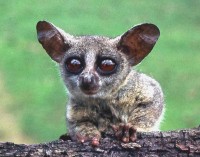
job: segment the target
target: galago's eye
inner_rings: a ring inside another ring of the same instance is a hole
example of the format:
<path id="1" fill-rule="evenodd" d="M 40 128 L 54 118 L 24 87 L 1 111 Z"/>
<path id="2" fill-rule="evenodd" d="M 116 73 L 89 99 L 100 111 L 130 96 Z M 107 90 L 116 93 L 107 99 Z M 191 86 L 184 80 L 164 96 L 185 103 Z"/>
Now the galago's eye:
<path id="1" fill-rule="evenodd" d="M 114 62 L 114 60 L 106 58 L 105 59 L 101 59 L 98 64 L 97 66 L 98 66 L 97 70 L 101 73 L 100 74 L 104 75 L 108 75 L 113 73 L 114 72 L 115 72 L 117 64 Z"/>
<path id="2" fill-rule="evenodd" d="M 84 66 L 82 60 L 78 58 L 70 58 L 66 60 L 66 70 L 71 73 L 75 74 L 80 73 L 83 69 Z"/>

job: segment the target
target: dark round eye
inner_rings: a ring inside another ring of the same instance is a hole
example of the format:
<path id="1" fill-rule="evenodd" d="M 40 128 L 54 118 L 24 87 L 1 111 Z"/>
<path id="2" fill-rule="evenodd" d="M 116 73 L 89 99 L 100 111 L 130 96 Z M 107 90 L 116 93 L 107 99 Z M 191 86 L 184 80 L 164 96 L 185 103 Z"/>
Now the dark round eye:
<path id="1" fill-rule="evenodd" d="M 67 71 L 71 72 L 72 73 L 76 73 L 74 74 L 81 72 L 83 68 L 83 64 L 81 60 L 76 58 L 71 58 L 67 59 L 66 63 L 66 67 Z"/>
<path id="2" fill-rule="evenodd" d="M 110 74 L 115 71 L 116 68 L 116 64 L 113 60 L 109 59 L 104 59 L 100 61 L 98 65 L 98 69 L 101 73 L 107 75 L 105 74 Z"/>

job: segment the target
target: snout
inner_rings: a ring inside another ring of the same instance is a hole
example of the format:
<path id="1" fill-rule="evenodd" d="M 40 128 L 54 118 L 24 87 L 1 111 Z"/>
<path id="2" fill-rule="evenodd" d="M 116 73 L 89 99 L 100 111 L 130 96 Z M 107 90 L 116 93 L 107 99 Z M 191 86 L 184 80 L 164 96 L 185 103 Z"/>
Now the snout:
<path id="1" fill-rule="evenodd" d="M 100 86 L 99 83 L 99 77 L 94 73 L 84 72 L 86 73 L 82 73 L 79 77 L 79 85 L 81 89 L 85 94 L 90 94 L 88 95 L 94 94 L 98 92 Z"/>

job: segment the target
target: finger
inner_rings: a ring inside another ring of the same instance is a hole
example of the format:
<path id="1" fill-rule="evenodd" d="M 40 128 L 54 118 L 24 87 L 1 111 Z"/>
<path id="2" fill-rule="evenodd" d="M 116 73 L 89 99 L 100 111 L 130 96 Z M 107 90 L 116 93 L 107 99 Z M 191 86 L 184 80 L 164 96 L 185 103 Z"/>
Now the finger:
<path id="1" fill-rule="evenodd" d="M 130 128 L 133 132 L 137 132 L 137 129 L 133 126 L 130 127 Z"/>
<path id="2" fill-rule="evenodd" d="M 99 146 L 99 139 L 96 137 L 95 136 L 92 140 L 91 145 L 95 147 Z"/>
<path id="3" fill-rule="evenodd" d="M 130 126 L 128 125 L 124 125 L 124 131 L 123 129 L 124 135 L 123 136 L 127 138 L 129 138 L 129 132 Z"/>
<path id="4" fill-rule="evenodd" d="M 118 139 L 121 139 L 123 135 L 122 131 L 120 130 L 116 132 L 115 135 Z"/>
<path id="5" fill-rule="evenodd" d="M 119 127 L 115 125 L 111 125 L 111 127 L 115 133 L 116 132 L 119 130 Z"/>
<path id="6" fill-rule="evenodd" d="M 132 127 L 130 129 L 130 139 L 132 142 L 136 141 L 137 137 L 137 132 L 136 128 Z"/>
<path id="7" fill-rule="evenodd" d="M 79 134 L 76 134 L 76 138 L 78 142 L 84 143 L 86 141 L 86 137 L 83 136 Z"/>
<path id="8" fill-rule="evenodd" d="M 127 143 L 129 142 L 129 137 L 123 137 L 122 140 L 122 142 Z"/>
<path id="9" fill-rule="evenodd" d="M 135 142 L 137 139 L 136 132 L 135 134 L 130 136 L 130 141 Z"/>
<path id="10" fill-rule="evenodd" d="M 120 129 L 124 128 L 124 124 L 122 123 L 120 123 L 119 126 Z"/>

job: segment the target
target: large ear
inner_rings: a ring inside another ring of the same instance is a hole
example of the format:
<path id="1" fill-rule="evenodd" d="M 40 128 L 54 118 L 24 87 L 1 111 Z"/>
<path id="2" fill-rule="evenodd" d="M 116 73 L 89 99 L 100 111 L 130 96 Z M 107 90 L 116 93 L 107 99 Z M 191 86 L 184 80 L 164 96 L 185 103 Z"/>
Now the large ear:
<path id="1" fill-rule="evenodd" d="M 36 28 L 37 30 L 38 41 L 42 44 L 43 47 L 51 58 L 55 61 L 59 63 L 64 55 L 65 51 L 66 52 L 68 48 L 69 50 L 69 45 L 66 43 L 64 35 L 62 34 L 60 29 L 56 27 L 52 24 L 48 22 L 44 21 L 39 21 L 37 24 Z"/>
<path id="2" fill-rule="evenodd" d="M 150 52 L 153 48 L 155 44 L 159 37 L 160 33 L 158 27 L 153 24 L 143 23 L 145 24 L 138 25 L 134 27 L 122 35 L 118 41 L 117 48 L 127 55 L 131 65 L 135 65 L 142 61 L 144 57 L 146 57 Z"/>

